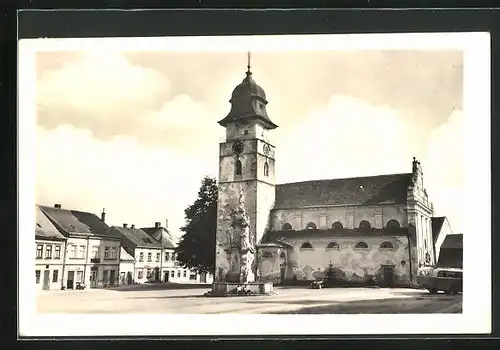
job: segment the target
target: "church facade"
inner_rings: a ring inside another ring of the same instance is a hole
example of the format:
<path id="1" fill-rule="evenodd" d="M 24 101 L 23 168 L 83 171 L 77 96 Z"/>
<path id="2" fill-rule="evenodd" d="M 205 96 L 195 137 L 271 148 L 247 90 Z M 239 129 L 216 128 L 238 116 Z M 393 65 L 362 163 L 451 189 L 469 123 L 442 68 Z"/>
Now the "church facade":
<path id="1" fill-rule="evenodd" d="M 269 136 L 278 126 L 271 121 L 266 111 L 267 99 L 264 91 L 253 79 L 249 66 L 244 80 L 234 90 L 230 101 L 231 109 L 228 115 L 218 123 L 226 129 L 226 140 L 220 144 L 217 236 L 215 281 L 237 282 L 241 267 L 240 255 L 231 250 L 231 213 L 244 196 L 244 208 L 248 216 L 250 240 L 255 247 L 255 256 L 252 267 L 257 280 L 282 284 L 307 282 L 323 276 L 329 271 L 334 271 L 338 279 L 344 283 L 360 285 L 375 283 L 382 286 L 410 286 L 415 284 L 417 271 L 420 266 L 435 264 L 434 259 L 431 219 L 434 212 L 423 183 L 423 172 L 419 161 L 414 158 L 408 173 L 328 180 L 319 180 L 282 184 L 275 184 L 275 146 Z"/>

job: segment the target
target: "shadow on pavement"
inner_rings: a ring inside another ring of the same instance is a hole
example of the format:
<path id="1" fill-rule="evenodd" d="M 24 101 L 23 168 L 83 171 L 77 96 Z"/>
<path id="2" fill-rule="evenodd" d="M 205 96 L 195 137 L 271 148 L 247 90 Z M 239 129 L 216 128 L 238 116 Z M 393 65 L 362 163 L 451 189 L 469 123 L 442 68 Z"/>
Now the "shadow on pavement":
<path id="1" fill-rule="evenodd" d="M 156 297 L 158 296 L 150 297 L 127 297 L 126 299 L 130 300 L 135 299 L 156 299 L 154 300 L 161 299 L 178 299 L 197 298 L 206 298 L 204 299 L 208 298 L 204 296 L 203 293 L 199 293 L 201 294 L 185 295 L 166 296 Z"/>
<path id="2" fill-rule="evenodd" d="M 421 298 L 417 297 L 409 298 L 396 298 L 382 299 L 362 300 L 342 302 L 338 302 L 327 305 L 307 307 L 292 311 L 273 312 L 270 314 L 398 314 L 407 313 L 418 314 L 439 313 L 462 313 L 462 300 L 461 296 L 456 296 L 445 299 L 440 298 L 434 294 L 434 298 Z M 440 310 L 447 310 L 443 312 Z"/>
<path id="3" fill-rule="evenodd" d="M 119 291 L 122 292 L 134 291 L 157 290 L 172 290 L 195 289 L 204 289 L 211 288 L 211 284 L 193 284 L 159 283 L 144 283 L 146 284 L 125 285 L 118 287 L 107 288 L 107 290 Z"/>

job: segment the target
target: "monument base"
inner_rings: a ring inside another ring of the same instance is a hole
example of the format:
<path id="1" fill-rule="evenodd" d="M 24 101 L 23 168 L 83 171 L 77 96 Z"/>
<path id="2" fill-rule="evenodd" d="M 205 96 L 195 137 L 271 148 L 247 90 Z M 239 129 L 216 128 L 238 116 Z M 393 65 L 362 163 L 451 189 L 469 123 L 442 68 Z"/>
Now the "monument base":
<path id="1" fill-rule="evenodd" d="M 273 282 L 249 282 L 245 283 L 225 282 L 214 282 L 212 285 L 212 290 L 206 293 L 205 292 L 205 296 L 216 297 L 247 296 L 264 295 L 271 295 L 275 294 L 273 290 Z"/>

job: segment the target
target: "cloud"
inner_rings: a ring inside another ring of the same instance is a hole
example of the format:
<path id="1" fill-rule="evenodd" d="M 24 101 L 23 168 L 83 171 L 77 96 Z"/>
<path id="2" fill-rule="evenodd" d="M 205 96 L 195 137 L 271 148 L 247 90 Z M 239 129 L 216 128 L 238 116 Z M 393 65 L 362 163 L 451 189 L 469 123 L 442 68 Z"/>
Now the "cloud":
<path id="1" fill-rule="evenodd" d="M 164 148 L 151 148 L 140 144 L 134 138 L 120 136 L 106 142 L 95 138 L 89 130 L 77 129 L 68 125 L 64 125 L 50 131 L 37 128 L 37 173 L 36 196 L 37 203 L 50 205 L 60 202 L 64 207 L 91 211 L 98 214 L 103 207 L 107 209 L 107 220 L 109 224 L 116 225 L 127 223 L 139 226 L 151 226 L 153 222 L 168 219 L 174 234 L 179 234 L 178 228 L 183 225 L 184 215 L 183 211 L 195 198 L 203 175 L 214 175 L 217 170 L 217 161 L 207 162 L 185 156 Z"/>

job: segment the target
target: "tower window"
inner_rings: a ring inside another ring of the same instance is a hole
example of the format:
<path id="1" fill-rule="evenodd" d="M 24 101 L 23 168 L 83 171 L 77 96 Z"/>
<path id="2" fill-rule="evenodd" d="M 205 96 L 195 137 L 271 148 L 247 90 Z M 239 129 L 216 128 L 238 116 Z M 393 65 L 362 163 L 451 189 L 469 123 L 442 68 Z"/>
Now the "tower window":
<path id="1" fill-rule="evenodd" d="M 269 166 L 267 162 L 267 160 L 264 164 L 264 176 L 269 176 Z"/>
<path id="2" fill-rule="evenodd" d="M 235 165 L 235 175 L 241 175 L 242 173 L 242 164 L 240 160 L 238 159 L 237 158 Z"/>

